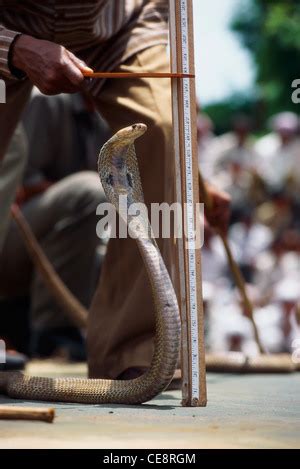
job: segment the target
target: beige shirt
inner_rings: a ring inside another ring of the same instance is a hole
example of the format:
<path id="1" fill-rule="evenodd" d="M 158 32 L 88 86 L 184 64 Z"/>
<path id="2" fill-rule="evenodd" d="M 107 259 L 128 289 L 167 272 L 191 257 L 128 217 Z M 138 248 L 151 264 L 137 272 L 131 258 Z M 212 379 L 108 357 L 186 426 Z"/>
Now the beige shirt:
<path id="1" fill-rule="evenodd" d="M 94 69 L 100 71 L 110 71 L 129 58 L 145 48 L 160 44 L 168 44 L 168 0 L 89 0 L 85 2 L 66 0 L 45 0 L 41 2 L 37 0 L 0 0 L 0 78 L 9 79 L 14 79 L 9 66 L 9 53 L 11 44 L 17 35 L 22 33 L 57 43 L 66 47 L 88 63 Z"/>

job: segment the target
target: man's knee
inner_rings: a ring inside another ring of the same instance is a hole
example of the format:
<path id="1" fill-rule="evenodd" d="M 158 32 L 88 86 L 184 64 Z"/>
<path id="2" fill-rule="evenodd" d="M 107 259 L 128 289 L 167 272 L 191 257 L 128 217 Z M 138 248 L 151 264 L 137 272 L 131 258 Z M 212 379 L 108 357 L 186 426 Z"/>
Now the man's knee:
<path id="1" fill-rule="evenodd" d="M 82 171 L 67 177 L 59 183 L 62 191 L 66 207 L 68 209 L 77 214 L 82 213 L 86 214 L 91 213 L 95 213 L 97 207 L 100 203 L 105 201 L 105 196 L 98 174 L 92 171 Z"/>

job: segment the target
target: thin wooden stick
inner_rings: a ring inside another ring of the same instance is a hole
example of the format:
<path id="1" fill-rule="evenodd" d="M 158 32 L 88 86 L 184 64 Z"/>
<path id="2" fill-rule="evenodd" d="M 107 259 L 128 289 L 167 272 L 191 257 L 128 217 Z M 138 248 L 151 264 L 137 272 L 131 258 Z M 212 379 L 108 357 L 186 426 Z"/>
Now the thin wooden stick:
<path id="1" fill-rule="evenodd" d="M 238 265 L 234 259 L 227 237 L 221 231 L 216 229 L 216 230 L 222 241 L 226 253 L 230 268 L 244 303 L 249 318 L 252 324 L 256 343 L 259 349 L 260 353 L 265 353 L 264 347 L 263 347 L 260 339 L 258 330 L 254 318 L 254 309 L 252 304 L 247 293 L 244 279 L 241 271 Z M 207 211 L 209 212 L 212 207 L 212 200 L 206 188 L 201 172 L 199 170 L 199 183 L 200 191 L 202 194 L 204 203 Z"/>
<path id="2" fill-rule="evenodd" d="M 172 73 L 150 72 L 137 72 L 139 73 L 131 72 L 83 72 L 83 76 L 90 78 L 111 78 L 115 79 L 138 78 L 157 78 L 155 79 L 164 78 L 176 78 L 180 79 L 187 78 L 195 78 L 195 74 Z"/>
<path id="3" fill-rule="evenodd" d="M 55 410 L 52 408 L 46 408 L 24 407 L 10 406 L 6 406 L 0 405 L 0 420 L 28 420 L 43 421 L 48 423 L 52 423 L 54 419 L 55 415 Z"/>

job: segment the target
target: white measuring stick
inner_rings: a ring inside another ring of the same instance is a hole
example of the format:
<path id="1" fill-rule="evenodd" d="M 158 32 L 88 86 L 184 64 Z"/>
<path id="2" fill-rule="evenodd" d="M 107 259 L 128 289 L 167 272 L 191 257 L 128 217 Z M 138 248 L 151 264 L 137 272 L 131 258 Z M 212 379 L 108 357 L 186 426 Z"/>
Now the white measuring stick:
<path id="1" fill-rule="evenodd" d="M 175 168 L 182 173 L 177 181 L 177 198 L 181 203 L 185 203 L 186 213 L 186 234 L 187 242 L 183 249 L 179 245 L 179 267 L 185 266 L 184 280 L 181 274 L 181 308 L 183 328 L 183 356 L 182 365 L 183 383 L 188 389 L 183 386 L 183 405 L 197 406 L 206 404 L 206 391 L 204 357 L 203 323 L 199 323 L 199 319 L 203 318 L 203 311 L 198 309 L 201 302 L 201 272 L 199 264 L 200 254 L 196 252 L 197 248 L 195 238 L 197 224 L 195 217 L 195 203 L 199 201 L 195 197 L 198 193 L 195 186 L 195 152 L 195 131 L 192 127 L 195 123 L 195 100 L 192 101 L 194 83 L 189 79 L 183 79 L 180 86 L 173 84 L 173 117 L 176 164 L 180 163 L 181 169 Z M 191 24 L 193 19 L 189 16 L 191 12 L 191 0 L 170 0 L 170 28 L 172 71 L 177 71 L 188 73 L 194 68 L 193 59 L 193 46 Z M 180 257 L 184 257 L 183 261 Z"/>
<path id="2" fill-rule="evenodd" d="M 188 264 L 190 289 L 189 293 L 190 309 L 190 327 L 192 366 L 192 399 L 200 400 L 199 377 L 200 370 L 199 365 L 198 320 L 198 307 L 196 275 L 195 242 L 195 230 L 196 226 L 194 212 L 193 164 L 192 143 L 191 116 L 190 87 L 190 79 L 183 79 L 183 98 L 184 120 L 184 139 L 185 151 L 186 173 L 187 220 L 187 227 L 189 247 L 188 252 Z M 181 16 L 182 55 L 182 70 L 187 72 L 190 68 L 189 45 L 188 16 L 188 9 L 187 0 L 180 0 Z"/>

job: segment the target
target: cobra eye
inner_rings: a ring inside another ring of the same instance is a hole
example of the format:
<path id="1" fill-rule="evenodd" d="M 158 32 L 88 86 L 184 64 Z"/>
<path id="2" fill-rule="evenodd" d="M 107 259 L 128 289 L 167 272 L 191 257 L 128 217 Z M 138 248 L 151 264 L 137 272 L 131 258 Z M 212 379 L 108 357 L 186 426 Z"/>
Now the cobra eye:
<path id="1" fill-rule="evenodd" d="M 128 172 L 127 175 L 127 179 L 128 183 L 131 188 L 133 187 L 132 177 Z"/>
<path id="2" fill-rule="evenodd" d="M 112 186 L 113 184 L 113 178 L 112 174 L 108 174 L 110 175 L 106 178 L 106 182 L 107 184 Z"/>

